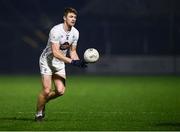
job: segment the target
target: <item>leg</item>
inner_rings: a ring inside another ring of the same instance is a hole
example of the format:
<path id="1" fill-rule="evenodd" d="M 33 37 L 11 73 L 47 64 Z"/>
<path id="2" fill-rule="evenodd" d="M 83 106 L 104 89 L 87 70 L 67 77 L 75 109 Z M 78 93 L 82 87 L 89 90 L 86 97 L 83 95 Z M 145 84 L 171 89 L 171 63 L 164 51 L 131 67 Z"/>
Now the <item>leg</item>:
<path id="1" fill-rule="evenodd" d="M 50 75 L 42 75 L 42 90 L 39 95 L 38 97 L 37 106 L 37 112 L 36 117 L 40 117 L 38 116 L 42 117 L 43 115 L 43 110 L 45 106 L 47 98 L 48 98 L 48 96 L 50 93 L 52 81 L 52 76 Z"/>
<path id="2" fill-rule="evenodd" d="M 58 75 L 54 74 L 52 77 L 53 81 L 54 81 L 55 89 L 53 92 L 52 90 L 48 96 L 47 101 L 49 101 L 63 95 L 65 91 L 65 79 L 62 77 Z"/>

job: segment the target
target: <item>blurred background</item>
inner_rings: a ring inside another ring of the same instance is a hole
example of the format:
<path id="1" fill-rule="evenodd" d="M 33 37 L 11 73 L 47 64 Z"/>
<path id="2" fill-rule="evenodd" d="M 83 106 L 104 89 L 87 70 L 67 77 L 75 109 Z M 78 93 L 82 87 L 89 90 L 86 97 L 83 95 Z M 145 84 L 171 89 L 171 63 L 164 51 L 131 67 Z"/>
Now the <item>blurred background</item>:
<path id="1" fill-rule="evenodd" d="M 100 56 L 100 60 L 94 64 L 90 64 L 88 69 L 84 70 L 81 70 L 68 65 L 67 70 L 68 74 L 108 74 L 127 75 L 140 74 L 144 75 L 161 74 L 177 75 L 180 74 L 180 4 L 180 0 L 75 0 L 0 0 L 0 34 L 1 38 L 0 59 L 0 74 L 39 74 L 39 57 L 47 42 L 49 31 L 53 26 L 62 22 L 64 8 L 69 6 L 77 9 L 79 13 L 76 27 L 80 32 L 80 36 L 78 46 L 78 53 L 82 58 L 84 50 L 91 47 L 98 49 Z"/>

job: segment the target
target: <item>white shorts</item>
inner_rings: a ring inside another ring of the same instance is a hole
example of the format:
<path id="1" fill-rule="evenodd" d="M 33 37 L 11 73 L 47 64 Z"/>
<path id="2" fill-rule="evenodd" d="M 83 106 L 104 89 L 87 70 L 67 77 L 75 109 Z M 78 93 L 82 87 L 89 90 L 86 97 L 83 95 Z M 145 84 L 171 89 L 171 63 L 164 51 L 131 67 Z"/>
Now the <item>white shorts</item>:
<path id="1" fill-rule="evenodd" d="M 40 73 L 43 75 L 51 75 L 55 74 L 60 76 L 64 78 L 66 78 L 65 66 L 61 67 L 63 66 L 59 64 L 52 66 L 52 62 L 50 61 L 48 64 L 48 60 L 40 57 L 39 63 L 40 69 Z"/>

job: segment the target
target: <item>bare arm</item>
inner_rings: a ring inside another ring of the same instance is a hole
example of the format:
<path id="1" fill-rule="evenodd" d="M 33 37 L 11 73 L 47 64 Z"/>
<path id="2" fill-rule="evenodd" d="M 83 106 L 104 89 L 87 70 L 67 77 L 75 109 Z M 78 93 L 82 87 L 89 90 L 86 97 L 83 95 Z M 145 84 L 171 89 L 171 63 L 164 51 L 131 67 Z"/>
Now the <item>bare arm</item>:
<path id="1" fill-rule="evenodd" d="M 76 46 L 74 46 L 72 45 L 70 49 L 70 55 L 71 59 L 75 60 L 79 60 L 79 57 L 76 50 Z"/>
<path id="2" fill-rule="evenodd" d="M 59 59 L 60 60 L 65 62 L 66 63 L 71 63 L 72 59 L 65 56 L 63 54 L 59 49 L 60 47 L 60 45 L 55 43 L 52 43 L 51 45 L 53 56 Z"/>

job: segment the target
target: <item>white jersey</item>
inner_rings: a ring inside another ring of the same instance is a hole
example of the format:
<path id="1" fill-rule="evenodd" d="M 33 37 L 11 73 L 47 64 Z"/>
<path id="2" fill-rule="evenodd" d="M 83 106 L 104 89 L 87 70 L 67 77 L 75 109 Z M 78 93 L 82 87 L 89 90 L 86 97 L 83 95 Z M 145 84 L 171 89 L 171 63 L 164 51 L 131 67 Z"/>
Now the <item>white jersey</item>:
<path id="1" fill-rule="evenodd" d="M 65 67 L 65 66 L 64 62 L 54 57 L 52 53 L 51 44 L 54 43 L 58 44 L 60 45 L 60 49 L 65 56 L 67 53 L 68 48 L 72 45 L 76 46 L 79 38 L 79 34 L 78 30 L 74 27 L 73 26 L 69 32 L 64 31 L 63 24 L 64 23 L 57 25 L 52 28 L 49 34 L 49 38 L 46 47 L 41 55 L 40 59 L 40 63 L 46 61 L 50 67 L 52 69 L 56 71 Z M 68 47 L 67 45 L 68 43 Z M 64 47 L 65 45 L 65 49 Z"/>

